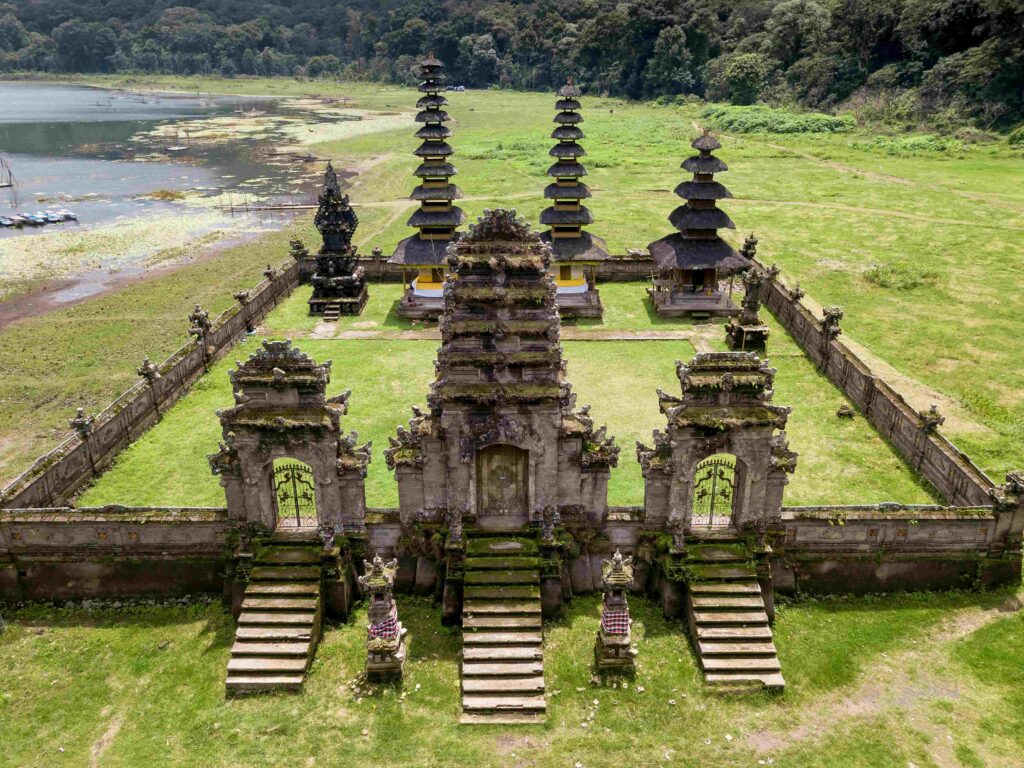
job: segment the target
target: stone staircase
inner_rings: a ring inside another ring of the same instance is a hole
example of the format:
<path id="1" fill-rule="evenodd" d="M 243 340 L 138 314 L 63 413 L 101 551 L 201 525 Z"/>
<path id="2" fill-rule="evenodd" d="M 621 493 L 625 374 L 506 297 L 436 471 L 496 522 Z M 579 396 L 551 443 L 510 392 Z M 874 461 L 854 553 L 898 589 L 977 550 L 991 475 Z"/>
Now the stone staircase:
<path id="1" fill-rule="evenodd" d="M 230 696 L 273 690 L 297 691 L 301 688 L 319 642 L 322 618 L 320 553 L 322 545 L 316 530 L 285 529 L 276 531 L 269 542 L 258 552 L 245 593 L 227 671 L 226 690 Z"/>
<path id="2" fill-rule="evenodd" d="M 338 322 L 341 312 L 340 304 L 336 303 L 329 303 L 324 305 L 323 320 L 326 322 Z"/>
<path id="3" fill-rule="evenodd" d="M 503 534 L 472 533 L 468 536 L 464 575 L 462 688 L 463 700 L 462 724 L 526 724 L 543 722 L 546 709 L 542 641 L 539 558 L 537 540 L 531 537 Z"/>
<path id="4" fill-rule="evenodd" d="M 781 691 L 785 685 L 766 610 L 751 557 L 743 543 L 697 544 L 690 546 L 687 553 L 687 565 L 691 574 L 687 602 L 687 612 L 691 635 L 707 684 L 729 689 L 763 688 Z"/>

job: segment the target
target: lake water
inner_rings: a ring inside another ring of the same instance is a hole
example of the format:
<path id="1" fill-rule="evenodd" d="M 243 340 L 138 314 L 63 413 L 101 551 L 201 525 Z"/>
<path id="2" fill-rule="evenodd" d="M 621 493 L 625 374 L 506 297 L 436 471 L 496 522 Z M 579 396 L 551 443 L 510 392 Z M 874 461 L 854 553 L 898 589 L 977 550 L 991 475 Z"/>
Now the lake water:
<path id="1" fill-rule="evenodd" d="M 269 99 L 121 92 L 84 87 L 28 83 L 0 83 L 0 152 L 10 165 L 16 187 L 0 190 L 0 215 L 67 207 L 79 215 L 79 223 L 20 229 L 0 229 L 0 237 L 44 236 L 71 227 L 96 226 L 151 213 L 186 210 L 187 205 L 146 195 L 185 192 L 207 196 L 227 193 L 240 199 L 267 201 L 287 200 L 307 192 L 312 169 L 300 164 L 266 163 L 265 141 L 241 138 L 237 141 L 193 143 L 174 133 L 171 138 L 150 135 L 153 130 L 164 124 L 222 116 L 255 109 L 266 113 L 279 109 L 278 102 Z M 187 148 L 180 156 L 167 153 L 168 145 L 186 144 Z"/>

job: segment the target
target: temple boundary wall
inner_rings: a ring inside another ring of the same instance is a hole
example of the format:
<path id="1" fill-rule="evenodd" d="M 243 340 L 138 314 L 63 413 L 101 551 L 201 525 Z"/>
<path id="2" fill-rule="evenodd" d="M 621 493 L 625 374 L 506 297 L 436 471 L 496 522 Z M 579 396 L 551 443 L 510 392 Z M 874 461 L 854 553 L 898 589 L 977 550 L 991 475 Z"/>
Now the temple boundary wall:
<path id="1" fill-rule="evenodd" d="M 297 286 L 301 269 L 294 260 L 290 260 L 246 294 L 245 302 L 237 301 L 212 322 L 204 344 L 193 338 L 158 365 L 160 378 L 151 381 L 139 380 L 96 416 L 91 432 L 85 440 L 74 434 L 42 457 L 0 491 L 0 508 L 40 508 L 61 506 L 105 469 L 119 452 L 157 422 L 162 414 L 188 391 L 215 360 L 233 347 L 251 325 L 260 320 Z"/>

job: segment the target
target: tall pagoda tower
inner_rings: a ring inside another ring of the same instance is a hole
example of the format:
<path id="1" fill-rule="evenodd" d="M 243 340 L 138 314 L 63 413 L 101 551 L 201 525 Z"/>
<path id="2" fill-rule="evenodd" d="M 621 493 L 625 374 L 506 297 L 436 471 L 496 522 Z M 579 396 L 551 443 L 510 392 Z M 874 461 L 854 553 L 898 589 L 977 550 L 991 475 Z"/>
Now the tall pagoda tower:
<path id="1" fill-rule="evenodd" d="M 731 276 L 750 267 L 750 261 L 736 251 L 718 235 L 720 228 L 734 229 L 735 225 L 727 214 L 716 206 L 718 200 L 732 197 L 731 193 L 713 175 L 727 170 L 726 164 L 712 154 L 721 146 L 715 137 L 706 131 L 690 145 L 700 153 L 685 159 L 680 167 L 693 174 L 692 180 L 684 181 L 676 187 L 675 193 L 686 201 L 669 215 L 669 220 L 679 232 L 648 244 L 656 273 L 653 287 L 649 291 L 655 310 L 662 316 L 691 316 L 697 318 L 735 315 L 738 311 L 731 299 L 732 285 Z M 726 293 L 719 289 L 720 279 L 730 277 L 729 289 Z"/>
<path id="2" fill-rule="evenodd" d="M 423 125 L 414 135 L 423 142 L 413 153 L 422 161 L 413 174 L 421 181 L 413 190 L 410 199 L 418 201 L 420 206 L 407 221 L 408 226 L 417 228 L 418 232 L 399 243 L 388 263 L 403 266 L 407 288 L 399 306 L 398 315 L 413 319 L 436 319 L 443 309 L 444 258 L 448 244 L 459 237 L 456 228 L 465 222 L 465 214 L 452 201 L 462 198 L 462 192 L 450 179 L 458 172 L 449 161 L 455 150 L 446 141 L 453 134 L 445 124 L 451 119 L 444 108 L 448 103 L 442 93 L 446 77 L 443 73 L 444 64 L 431 53 L 421 62 L 420 73 L 422 81 L 417 89 L 423 94 L 417 102 L 416 122 Z M 409 281 L 410 272 L 416 275 Z"/>
<path id="3" fill-rule="evenodd" d="M 557 288 L 556 300 L 561 315 L 568 317 L 600 317 L 602 313 L 599 293 L 594 286 L 596 265 L 610 257 L 604 240 L 585 231 L 584 227 L 593 222 L 593 216 L 581 201 L 591 197 L 591 192 L 581 179 L 588 173 L 579 159 L 587 154 L 578 141 L 586 136 L 579 126 L 583 121 L 580 99 L 582 92 L 570 77 L 557 93 L 555 122 L 557 126 L 550 136 L 558 142 L 548 151 L 554 162 L 546 173 L 555 180 L 544 189 L 544 197 L 553 203 L 541 213 L 540 223 L 551 228 L 541 234 L 541 239 L 551 246 L 553 257 L 551 269 Z"/>

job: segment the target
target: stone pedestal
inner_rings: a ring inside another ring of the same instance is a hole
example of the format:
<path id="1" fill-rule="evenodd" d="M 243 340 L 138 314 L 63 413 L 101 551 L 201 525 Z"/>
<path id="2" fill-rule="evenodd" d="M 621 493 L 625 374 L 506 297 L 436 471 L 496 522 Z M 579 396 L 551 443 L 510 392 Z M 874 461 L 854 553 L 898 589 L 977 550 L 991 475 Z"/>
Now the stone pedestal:
<path id="1" fill-rule="evenodd" d="M 631 643 L 631 635 L 628 633 L 624 635 L 610 634 L 606 633 L 602 630 L 598 630 L 595 646 L 595 665 L 599 673 L 610 673 L 626 675 L 631 675 L 635 673 L 635 659 L 637 652 Z"/>
<path id="2" fill-rule="evenodd" d="M 403 677 L 406 654 L 406 630 L 399 621 L 397 637 L 391 640 L 369 641 L 367 645 L 366 677 L 368 682 L 375 683 L 400 681 Z"/>
<path id="3" fill-rule="evenodd" d="M 752 325 L 743 325 L 735 317 L 725 326 L 726 334 L 726 342 L 730 349 L 740 351 L 759 351 L 765 349 L 770 330 L 767 326 L 758 324 Z"/>

